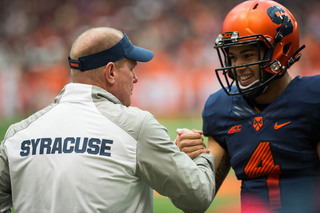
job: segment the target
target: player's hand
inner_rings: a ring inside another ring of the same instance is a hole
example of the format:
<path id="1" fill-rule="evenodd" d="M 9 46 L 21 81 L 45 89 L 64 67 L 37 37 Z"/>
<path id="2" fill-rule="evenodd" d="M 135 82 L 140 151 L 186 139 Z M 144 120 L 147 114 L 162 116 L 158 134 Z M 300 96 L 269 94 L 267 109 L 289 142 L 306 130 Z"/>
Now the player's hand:
<path id="1" fill-rule="evenodd" d="M 177 134 L 178 134 L 176 139 L 175 140 L 176 145 L 179 147 L 180 151 L 184 152 L 192 159 L 196 158 L 199 154 L 204 153 L 209 153 L 209 149 L 207 149 L 202 137 L 203 132 L 199 130 L 194 130 L 196 129 L 190 130 L 185 128 L 183 129 L 178 129 L 176 130 Z"/>

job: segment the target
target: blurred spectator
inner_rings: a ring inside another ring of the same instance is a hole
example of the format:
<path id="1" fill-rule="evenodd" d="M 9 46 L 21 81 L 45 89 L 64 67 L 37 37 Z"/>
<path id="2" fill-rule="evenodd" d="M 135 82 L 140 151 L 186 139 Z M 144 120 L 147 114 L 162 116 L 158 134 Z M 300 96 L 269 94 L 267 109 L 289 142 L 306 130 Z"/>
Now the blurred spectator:
<path id="1" fill-rule="evenodd" d="M 212 48 L 221 26 L 222 19 L 231 8 L 242 1 L 236 0 L 213 1 L 209 0 L 126 0 L 116 1 L 94 0 L 57 0 L 53 1 L 37 0 L 0 0 L 0 118 L 6 118 L 19 114 L 27 114 L 35 111 L 51 102 L 56 94 L 69 80 L 69 69 L 66 58 L 72 41 L 85 28 L 101 26 L 108 26 L 123 29 L 136 44 L 151 49 L 155 52 L 155 59 L 146 65 L 137 66 L 137 75 L 145 83 L 137 84 L 135 93 L 141 93 L 133 97 L 134 105 L 145 108 L 158 115 L 175 115 L 195 113 L 199 116 L 204 102 L 209 94 L 217 90 L 220 85 L 211 83 L 215 76 L 214 69 L 218 63 L 216 53 Z M 300 34 L 307 47 L 303 52 L 302 63 L 298 63 L 302 66 L 303 73 L 297 73 L 294 67 L 288 71 L 296 75 L 312 75 L 320 72 L 320 51 L 320 2 L 316 0 L 306 0 L 302 5 L 300 1 L 284 0 L 277 1 L 290 9 L 296 15 L 300 28 Z M 149 97 L 147 101 L 137 97 Z"/>

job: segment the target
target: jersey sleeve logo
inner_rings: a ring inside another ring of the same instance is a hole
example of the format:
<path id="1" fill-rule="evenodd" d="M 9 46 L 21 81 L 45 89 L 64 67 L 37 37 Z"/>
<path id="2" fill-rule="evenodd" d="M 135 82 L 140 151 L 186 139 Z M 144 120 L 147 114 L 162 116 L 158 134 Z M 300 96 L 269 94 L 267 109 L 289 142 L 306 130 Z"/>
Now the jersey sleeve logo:
<path id="1" fill-rule="evenodd" d="M 259 131 L 262 127 L 263 125 L 263 121 L 262 117 L 255 117 L 253 124 L 253 127 L 257 130 L 255 131 Z"/>
<path id="2" fill-rule="evenodd" d="M 277 121 L 276 124 L 275 122 L 274 129 L 277 130 L 291 123 L 291 121 L 288 122 L 280 124 L 279 125 Z"/>
<path id="3" fill-rule="evenodd" d="M 228 130 L 228 134 L 231 134 L 236 133 L 241 131 L 241 126 L 243 125 L 238 125 L 231 127 L 229 131 Z"/>

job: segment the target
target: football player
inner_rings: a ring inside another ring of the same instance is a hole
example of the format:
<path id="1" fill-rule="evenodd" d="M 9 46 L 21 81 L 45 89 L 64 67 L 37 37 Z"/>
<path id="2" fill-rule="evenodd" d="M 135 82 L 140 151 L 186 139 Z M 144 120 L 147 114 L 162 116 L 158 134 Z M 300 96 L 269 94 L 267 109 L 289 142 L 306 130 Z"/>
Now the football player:
<path id="1" fill-rule="evenodd" d="M 320 139 L 320 76 L 306 77 L 291 77 L 287 70 L 299 60 L 304 46 L 299 44 L 299 30 L 296 20 L 289 10 L 275 1 L 257 0 L 249 0 L 241 3 L 232 9 L 226 16 L 222 26 L 221 32 L 215 42 L 215 46 L 222 66 L 215 71 L 222 89 L 211 95 L 207 100 L 202 114 L 204 135 L 208 137 L 208 146 L 211 152 L 215 157 L 217 190 L 218 190 L 232 166 L 237 178 L 242 181 L 241 192 L 241 204 L 242 212 L 315 212 L 315 200 L 319 187 L 317 180 L 319 171 Z"/>

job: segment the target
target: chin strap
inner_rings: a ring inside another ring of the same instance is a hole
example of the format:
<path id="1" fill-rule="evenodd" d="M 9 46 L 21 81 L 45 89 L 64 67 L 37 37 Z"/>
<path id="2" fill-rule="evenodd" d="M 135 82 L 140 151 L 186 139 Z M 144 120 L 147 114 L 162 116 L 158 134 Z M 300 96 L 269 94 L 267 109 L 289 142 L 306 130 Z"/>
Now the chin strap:
<path id="1" fill-rule="evenodd" d="M 281 74 L 277 75 L 278 76 L 274 79 L 278 79 L 282 77 L 287 71 L 287 69 L 288 69 L 296 62 L 300 60 L 301 56 L 301 50 L 305 48 L 305 45 L 303 45 L 295 51 L 288 61 L 285 67 L 281 72 Z"/>
<path id="2" fill-rule="evenodd" d="M 287 69 L 291 67 L 294 63 L 300 60 L 301 56 L 301 50 L 305 48 L 305 45 L 302 45 L 298 50 L 294 52 L 294 53 L 288 61 L 288 62 L 285 69 Z"/>

